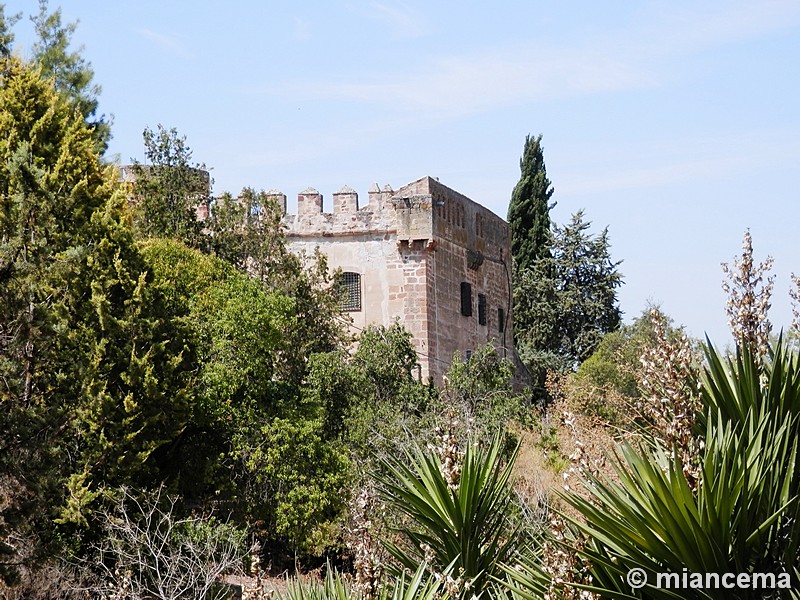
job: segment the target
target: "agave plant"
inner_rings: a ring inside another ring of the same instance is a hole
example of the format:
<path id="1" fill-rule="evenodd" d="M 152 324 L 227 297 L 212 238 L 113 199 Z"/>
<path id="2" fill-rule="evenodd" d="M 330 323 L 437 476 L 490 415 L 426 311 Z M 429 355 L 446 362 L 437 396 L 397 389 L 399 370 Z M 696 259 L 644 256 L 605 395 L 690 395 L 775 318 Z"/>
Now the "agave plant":
<path id="1" fill-rule="evenodd" d="M 397 529 L 404 543 L 385 542 L 387 549 L 403 569 L 413 572 L 422 564 L 427 562 L 429 572 L 449 582 L 445 589 L 466 597 L 479 596 L 493 586 L 496 579 L 503 576 L 501 565 L 514 557 L 520 542 L 517 536 L 519 528 L 511 524 L 512 494 L 509 480 L 518 448 L 514 449 L 509 460 L 504 462 L 501 451 L 503 444 L 499 435 L 486 449 L 474 444 L 468 445 L 460 464 L 460 472 L 454 477 L 445 467 L 436 451 L 416 448 L 407 456 L 408 464 L 398 459 L 384 460 L 386 475 L 380 478 L 382 498 L 406 517 L 407 521 Z"/>
<path id="2" fill-rule="evenodd" d="M 797 583 L 800 525 L 798 445 L 800 441 L 800 361 L 780 341 L 765 361 L 747 348 L 740 348 L 734 357 L 723 357 L 708 343 L 706 368 L 702 383 L 703 415 L 698 421 L 705 444 L 700 464 L 701 483 L 693 490 L 676 452 L 669 448 L 623 446 L 616 464 L 615 480 L 598 475 L 588 475 L 585 484 L 588 500 L 573 492 L 562 496 L 583 517 L 570 519 L 576 529 L 590 540 L 581 552 L 591 566 L 592 586 L 585 586 L 605 598 L 763 598 L 766 590 L 696 589 L 658 589 L 657 573 L 789 573 Z M 625 578 L 630 569 L 642 569 L 649 584 L 634 591 Z M 530 588 L 524 577 L 511 574 L 515 586 L 523 591 Z"/>

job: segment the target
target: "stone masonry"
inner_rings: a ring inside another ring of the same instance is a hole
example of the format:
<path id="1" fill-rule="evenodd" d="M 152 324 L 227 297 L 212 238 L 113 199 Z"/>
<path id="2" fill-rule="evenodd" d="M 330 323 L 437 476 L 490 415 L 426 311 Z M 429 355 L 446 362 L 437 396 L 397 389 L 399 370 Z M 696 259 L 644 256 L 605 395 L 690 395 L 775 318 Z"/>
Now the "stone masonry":
<path id="1" fill-rule="evenodd" d="M 395 191 L 388 185 L 381 189 L 375 183 L 369 191 L 367 205 L 359 206 L 358 193 L 346 186 L 333 195 L 333 213 L 323 213 L 323 197 L 317 190 L 310 188 L 299 193 L 297 214 L 285 214 L 284 221 L 291 251 L 312 254 L 317 247 L 328 257 L 330 268 L 343 271 L 342 285 L 347 289 L 345 304 L 356 329 L 361 330 L 369 324 L 389 325 L 397 318 L 410 331 L 420 358 L 421 376 L 440 384 L 456 352 L 465 356 L 484 343 L 492 342 L 502 355 L 516 361 L 511 327 L 510 238 L 508 224 L 494 213 L 430 177 L 424 177 Z M 286 197 L 279 192 L 270 192 L 285 209 Z"/>

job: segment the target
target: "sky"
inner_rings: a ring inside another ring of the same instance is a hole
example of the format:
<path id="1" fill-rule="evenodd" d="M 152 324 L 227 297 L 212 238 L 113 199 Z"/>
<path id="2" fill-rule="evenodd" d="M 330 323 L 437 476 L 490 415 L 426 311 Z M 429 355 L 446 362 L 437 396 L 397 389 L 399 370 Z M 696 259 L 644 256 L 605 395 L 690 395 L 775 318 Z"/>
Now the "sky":
<path id="1" fill-rule="evenodd" d="M 776 328 L 791 324 L 790 273 L 800 274 L 800 3 L 796 0 L 633 0 L 552 2 L 372 0 L 278 1 L 139 0 L 135 2 L 80 0 L 51 1 L 51 8 L 61 6 L 65 22 L 80 20 L 72 42 L 92 65 L 101 88 L 100 111 L 114 118 L 109 153 L 123 163 L 144 159 L 143 129 L 161 124 L 186 136 L 195 161 L 210 167 L 216 193 L 249 187 L 280 190 L 288 196 L 290 211 L 298 192 L 311 185 L 323 193 L 328 207 L 333 193 L 347 184 L 364 200 L 372 182 L 397 188 L 427 174 L 505 217 L 526 135 L 541 135 L 547 171 L 555 189 L 552 219 L 561 225 L 582 208 L 596 233 L 608 226 L 612 255 L 625 279 L 618 296 L 627 322 L 655 303 L 694 336 L 707 335 L 720 346 L 728 342 L 721 267 L 740 253 L 744 231 L 751 230 L 757 260 L 774 257 L 775 290 L 771 318 Z M 38 7 L 34 0 L 6 0 L 6 14 L 25 13 L 15 28 L 18 53 L 28 53 L 34 34 L 27 16 Z"/>

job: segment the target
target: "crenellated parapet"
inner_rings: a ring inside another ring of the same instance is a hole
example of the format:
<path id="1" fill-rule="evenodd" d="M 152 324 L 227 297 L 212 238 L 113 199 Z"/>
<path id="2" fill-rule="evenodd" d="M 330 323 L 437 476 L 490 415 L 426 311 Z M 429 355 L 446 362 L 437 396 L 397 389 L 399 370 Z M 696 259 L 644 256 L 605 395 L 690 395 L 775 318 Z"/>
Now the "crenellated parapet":
<path id="1" fill-rule="evenodd" d="M 343 236 L 379 233 L 384 234 L 397 232 L 397 214 L 392 199 L 394 192 L 390 185 L 385 185 L 382 190 L 377 184 L 373 184 L 368 191 L 368 204 L 360 206 L 358 193 L 347 185 L 333 193 L 332 212 L 324 212 L 324 199 L 322 194 L 313 187 L 306 188 L 297 195 L 297 210 L 295 214 L 285 213 L 284 222 L 286 233 L 289 237 Z M 279 194 L 284 198 L 283 193 L 275 191 L 269 194 Z"/>
<path id="2" fill-rule="evenodd" d="M 380 188 L 376 182 L 368 189 L 368 203 L 361 207 L 358 193 L 347 185 L 332 194 L 332 212 L 324 212 L 323 196 L 317 189 L 310 187 L 298 193 L 297 214 L 285 214 L 284 221 L 287 235 L 291 237 L 342 236 L 381 233 L 395 235 L 400 242 L 430 241 L 439 238 L 451 239 L 464 247 L 479 252 L 494 254 L 495 249 L 505 247 L 509 242 L 508 226 L 504 220 L 471 199 L 441 184 L 434 178 L 424 177 L 395 190 L 389 184 Z M 280 206 L 286 206 L 285 197 L 281 192 L 272 191 L 268 194 L 278 196 Z"/>

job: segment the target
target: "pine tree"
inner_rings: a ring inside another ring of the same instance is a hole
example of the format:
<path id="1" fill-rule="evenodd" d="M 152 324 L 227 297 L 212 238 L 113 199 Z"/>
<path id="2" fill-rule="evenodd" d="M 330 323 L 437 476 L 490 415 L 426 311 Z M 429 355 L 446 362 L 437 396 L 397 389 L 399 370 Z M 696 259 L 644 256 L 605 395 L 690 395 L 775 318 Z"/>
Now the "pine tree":
<path id="1" fill-rule="evenodd" d="M 532 137 L 526 137 L 523 155 L 520 161 L 521 177 L 513 192 L 509 207 L 508 218 L 511 235 L 511 251 L 515 268 L 521 271 L 533 267 L 536 261 L 549 257 L 552 241 L 550 229 L 551 225 L 549 212 L 552 207 L 550 203 L 554 190 L 547 176 L 541 143 L 542 136 Z"/>
<path id="2" fill-rule="evenodd" d="M 78 25 L 77 21 L 66 25 L 62 25 L 62 15 L 60 7 L 50 14 L 47 0 L 39 0 L 39 13 L 31 16 L 38 39 L 33 48 L 33 60 L 41 67 L 43 76 L 54 79 L 56 89 L 67 97 L 74 108 L 81 113 L 92 130 L 96 143 L 96 149 L 101 153 L 106 151 L 111 135 L 110 125 L 104 115 L 98 116 L 98 97 L 102 88 L 93 82 L 94 72 L 90 64 L 81 55 L 82 47 L 75 51 L 69 49 L 72 37 Z"/>
<path id="3" fill-rule="evenodd" d="M 560 313 L 558 321 L 560 352 L 579 362 L 586 360 L 596 349 L 603 335 L 619 327 L 621 319 L 616 290 L 622 283 L 622 277 L 617 269 L 620 263 L 611 260 L 607 227 L 598 236 L 592 236 L 588 231 L 592 223 L 584 220 L 584 214 L 582 210 L 572 215 L 570 223 L 556 229 L 556 243 L 553 250 L 553 258 L 556 274 L 556 288 L 560 301 Z"/>
<path id="4" fill-rule="evenodd" d="M 514 284 L 515 326 L 517 333 L 517 345 L 523 360 L 542 382 L 545 369 L 562 370 L 571 368 L 585 360 L 593 353 L 604 334 L 618 328 L 621 318 L 616 291 L 622 283 L 622 277 L 617 269 L 620 263 L 611 260 L 607 228 L 595 237 L 588 232 L 591 224 L 584 220 L 583 212 L 579 210 L 565 227 L 554 227 L 553 244 L 550 258 L 538 259 L 532 268 L 519 272 Z"/>
<path id="5" fill-rule="evenodd" d="M 5 16 L 5 5 L 0 3 L 0 58 L 7 58 L 11 56 L 12 46 L 13 46 L 14 36 L 10 29 L 17 22 L 21 19 L 21 13 L 9 16 Z"/>

